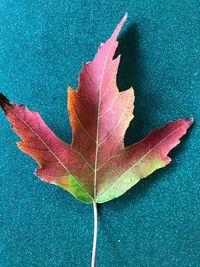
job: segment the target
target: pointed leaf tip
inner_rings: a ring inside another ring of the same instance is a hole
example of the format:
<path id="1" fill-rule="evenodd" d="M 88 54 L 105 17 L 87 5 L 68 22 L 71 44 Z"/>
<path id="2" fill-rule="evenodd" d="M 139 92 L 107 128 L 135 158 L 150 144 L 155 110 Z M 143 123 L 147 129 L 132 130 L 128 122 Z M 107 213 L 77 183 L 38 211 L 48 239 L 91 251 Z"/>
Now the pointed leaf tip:
<path id="1" fill-rule="evenodd" d="M 125 13 L 123 18 L 126 20 L 128 17 L 128 12 Z"/>
<path id="2" fill-rule="evenodd" d="M 118 35 L 119 35 L 120 32 L 124 24 L 127 19 L 128 15 L 126 12 L 124 16 L 122 19 L 115 29 L 110 39 L 116 40 Z"/>
<path id="3" fill-rule="evenodd" d="M 5 105 L 5 104 L 9 104 L 10 103 L 6 96 L 1 93 L 0 94 L 0 105 L 3 110 Z"/>
<path id="4" fill-rule="evenodd" d="M 190 127 L 194 122 L 194 118 L 192 117 L 187 118 L 185 120 L 189 123 Z"/>

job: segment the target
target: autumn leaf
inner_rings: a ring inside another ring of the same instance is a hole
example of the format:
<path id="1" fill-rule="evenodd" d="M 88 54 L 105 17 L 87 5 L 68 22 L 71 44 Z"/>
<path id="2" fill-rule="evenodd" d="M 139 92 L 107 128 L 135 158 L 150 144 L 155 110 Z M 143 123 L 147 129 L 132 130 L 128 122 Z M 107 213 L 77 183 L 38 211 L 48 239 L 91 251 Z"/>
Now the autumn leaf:
<path id="1" fill-rule="evenodd" d="M 73 136 L 72 144 L 67 144 L 62 141 L 49 129 L 40 116 L 38 112 L 31 111 L 23 105 L 13 104 L 2 94 L 0 96 L 0 104 L 12 126 L 12 128 L 20 137 L 23 141 L 17 142 L 17 146 L 24 152 L 36 160 L 40 167 L 34 173 L 46 182 L 57 185 L 68 191 L 79 200 L 88 203 L 102 203 L 118 197 L 124 193 L 142 179 L 146 177 L 156 170 L 161 168 L 169 164 L 171 160 L 167 154 L 180 142 L 180 138 L 184 135 L 193 122 L 193 118 L 189 118 L 170 122 L 161 128 L 153 130 L 150 134 L 141 141 L 135 144 L 125 147 L 123 141 L 125 133 L 130 122 L 133 118 L 133 112 L 134 92 L 132 88 L 123 92 L 119 92 L 116 83 L 116 76 L 120 60 L 120 56 L 113 59 L 118 44 L 117 37 L 127 17 L 126 14 L 109 39 L 103 44 L 99 48 L 94 60 L 88 63 L 84 63 L 83 68 L 79 75 L 79 83 L 77 91 L 68 87 L 68 107 Z"/>
<path id="2" fill-rule="evenodd" d="M 101 203 L 111 200 L 123 194 L 140 180 L 149 175 L 157 169 L 162 168 L 170 162 L 170 158 L 167 155 L 171 149 L 179 143 L 179 139 L 186 133 L 186 131 L 193 122 L 192 118 L 170 122 L 162 128 L 154 130 L 143 140 L 136 144 L 131 145 L 125 148 L 123 141 L 126 129 L 133 117 L 133 108 L 134 94 L 132 88 L 123 92 L 119 92 L 116 83 L 116 78 L 120 57 L 113 59 L 118 44 L 117 37 L 127 16 L 125 16 L 105 44 L 101 44 L 93 61 L 84 64 L 83 69 L 79 76 L 80 81 L 77 92 L 69 87 L 68 90 L 68 107 L 73 135 L 73 140 L 71 145 L 65 143 L 58 138 L 48 127 L 37 112 L 30 111 L 24 105 L 11 104 L 6 97 L 1 94 L 0 98 L 1 106 L 4 110 L 7 117 L 11 124 L 13 129 L 23 140 L 16 144 L 22 151 L 28 154 L 36 160 L 40 167 L 35 173 L 43 180 L 50 183 L 58 185 L 71 193 L 78 199 L 85 202 L 91 202 L 95 201 Z"/>

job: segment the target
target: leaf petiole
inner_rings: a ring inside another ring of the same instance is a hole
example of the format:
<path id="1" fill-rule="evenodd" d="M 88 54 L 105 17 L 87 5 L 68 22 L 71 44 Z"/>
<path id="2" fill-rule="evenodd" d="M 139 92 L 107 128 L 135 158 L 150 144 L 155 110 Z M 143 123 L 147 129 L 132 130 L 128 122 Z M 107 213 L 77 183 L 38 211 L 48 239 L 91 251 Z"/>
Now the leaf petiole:
<path id="1" fill-rule="evenodd" d="M 93 202 L 93 206 L 94 216 L 94 230 L 93 243 L 92 258 L 91 267 L 95 267 L 96 265 L 96 250 L 97 240 L 98 224 L 98 219 L 97 204 L 94 200 Z"/>

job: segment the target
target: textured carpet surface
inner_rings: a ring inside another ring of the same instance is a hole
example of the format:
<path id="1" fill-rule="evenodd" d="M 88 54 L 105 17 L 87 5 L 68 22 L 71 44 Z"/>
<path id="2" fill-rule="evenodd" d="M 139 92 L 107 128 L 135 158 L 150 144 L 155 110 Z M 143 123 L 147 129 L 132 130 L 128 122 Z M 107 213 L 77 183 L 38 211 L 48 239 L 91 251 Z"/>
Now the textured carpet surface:
<path id="1" fill-rule="evenodd" d="M 97 257 L 97 267 L 149 267 L 168 266 L 173 267 L 200 266 L 200 218 L 199 214 L 200 196 L 200 129 L 199 125 L 200 117 L 200 2 L 196 0 L 149 0 L 113 1 L 97 0 L 93 1 L 85 0 L 46 0 L 22 1 L 0 0 L 0 89 L 13 101 L 26 104 L 30 108 L 39 111 L 46 122 L 61 139 L 70 142 L 71 134 L 68 115 L 66 111 L 67 85 L 77 86 L 78 74 L 84 61 L 88 61 L 93 58 L 99 44 L 107 39 L 127 10 L 129 18 L 119 38 L 120 43 L 117 53 L 122 53 L 122 60 L 119 68 L 118 85 L 121 90 L 134 86 L 136 95 L 136 103 L 135 118 L 125 138 L 126 144 L 138 141 L 156 126 L 161 126 L 169 120 L 186 117 L 193 115 L 197 122 L 178 148 L 171 153 L 173 161 L 166 169 L 162 169 L 136 185 L 123 196 L 99 207 L 99 233 Z M 11 131 L 5 117 L 0 113 L 0 169 L 1 173 L 0 224 L 0 267 L 51 267 L 90 266 L 90 262 L 93 230 L 93 219 L 92 206 L 81 204 L 65 191 L 54 186 L 43 183 L 32 174 L 37 165 L 33 160 L 18 150 L 14 142 L 20 139 Z"/>

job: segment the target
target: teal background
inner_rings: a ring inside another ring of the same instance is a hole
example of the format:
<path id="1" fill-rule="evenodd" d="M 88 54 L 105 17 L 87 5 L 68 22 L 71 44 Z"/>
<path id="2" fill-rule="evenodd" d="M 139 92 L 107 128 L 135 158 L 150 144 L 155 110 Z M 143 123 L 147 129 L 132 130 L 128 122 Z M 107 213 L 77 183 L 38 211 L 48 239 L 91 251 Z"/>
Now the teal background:
<path id="1" fill-rule="evenodd" d="M 186 117 L 193 115 L 196 120 L 195 125 L 179 147 L 171 153 L 173 161 L 167 168 L 158 171 L 147 179 L 140 182 L 123 196 L 99 207 L 99 232 L 97 258 L 97 267 L 153 267 L 168 266 L 173 267 L 200 266 L 200 222 L 199 209 L 200 199 L 199 195 L 200 147 L 200 68 L 200 2 L 196 0 L 164 0 L 137 0 L 127 1 L 83 0 L 65 1 L 47 0 L 21 1 L 0 0 L 0 90 L 13 101 L 26 104 L 31 109 L 38 110 L 46 122 L 62 140 L 70 142 L 71 136 L 68 114 L 66 110 L 67 92 L 66 88 L 68 84 L 75 88 L 78 80 L 78 73 L 82 67 L 82 62 L 92 60 L 99 44 L 108 38 L 127 10 L 129 17 L 119 39 L 120 43 L 117 53 L 122 53 L 122 60 L 119 68 L 118 85 L 121 90 L 133 86 L 136 94 L 135 118 L 124 140 L 128 144 L 139 140 L 155 127 L 163 125 L 169 120 Z M 20 139 L 11 131 L 8 123 L 1 112 L 0 119 L 0 169 L 1 173 L 0 224 L 0 267 L 46 267 L 90 266 L 93 231 L 93 219 L 92 206 L 80 203 L 62 189 L 44 183 L 32 174 L 37 164 L 17 149 L 14 142 Z"/>

